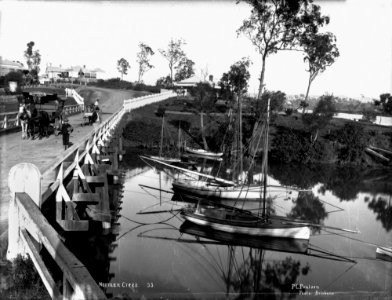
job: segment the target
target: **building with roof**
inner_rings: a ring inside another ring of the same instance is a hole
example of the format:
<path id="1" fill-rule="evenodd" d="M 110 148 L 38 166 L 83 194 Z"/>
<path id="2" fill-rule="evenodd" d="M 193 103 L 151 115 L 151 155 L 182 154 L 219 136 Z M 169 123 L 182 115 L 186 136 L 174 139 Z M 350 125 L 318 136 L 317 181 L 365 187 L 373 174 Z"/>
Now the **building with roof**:
<path id="1" fill-rule="evenodd" d="M 0 55 L 0 76 L 4 76 L 10 72 L 15 71 L 21 71 L 26 70 L 26 69 L 22 63 L 18 61 L 13 61 L 5 59 L 3 59 Z"/>
<path id="2" fill-rule="evenodd" d="M 183 90 L 183 94 L 186 95 L 188 94 L 188 90 L 193 87 L 194 87 L 199 83 L 208 83 L 214 90 L 218 90 L 221 88 L 220 87 L 217 81 L 216 83 L 213 78 L 213 75 L 209 75 L 207 80 L 197 75 L 195 75 L 191 77 L 178 82 L 174 82 L 174 86 L 179 88 Z"/>
<path id="3" fill-rule="evenodd" d="M 87 69 L 86 66 L 73 66 L 68 68 L 64 68 L 60 65 L 59 67 L 55 66 L 49 65 L 46 69 L 44 74 L 41 77 L 41 81 L 48 81 L 53 82 L 61 80 L 66 80 L 71 82 L 76 81 L 80 81 L 85 83 L 97 81 L 104 72 L 103 70 L 99 68 L 91 69 Z"/>

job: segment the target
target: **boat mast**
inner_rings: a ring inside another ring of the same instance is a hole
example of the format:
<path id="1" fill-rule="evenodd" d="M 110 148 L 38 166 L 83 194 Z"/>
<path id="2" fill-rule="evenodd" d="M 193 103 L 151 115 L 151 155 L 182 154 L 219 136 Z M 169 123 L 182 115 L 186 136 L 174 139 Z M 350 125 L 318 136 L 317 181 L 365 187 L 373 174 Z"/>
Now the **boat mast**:
<path id="1" fill-rule="evenodd" d="M 267 107 L 267 117 L 265 129 L 264 143 L 263 156 L 263 164 L 262 162 L 263 168 L 263 206 L 262 217 L 265 218 L 266 216 L 266 206 L 267 188 L 267 184 L 268 164 L 268 146 L 269 136 L 268 138 L 269 130 L 269 118 L 270 102 L 270 98 L 268 98 Z"/>
<path id="2" fill-rule="evenodd" d="M 162 157 L 163 140 L 164 126 L 164 115 L 163 113 L 162 118 L 161 134 L 160 148 L 159 157 Z"/>
<path id="3" fill-rule="evenodd" d="M 238 115 L 239 123 L 239 133 L 238 142 L 239 150 L 240 168 L 240 181 L 242 181 L 243 165 L 243 158 L 242 139 L 242 112 L 241 95 L 239 91 L 237 97 L 238 102 L 238 106 L 239 116 Z"/>

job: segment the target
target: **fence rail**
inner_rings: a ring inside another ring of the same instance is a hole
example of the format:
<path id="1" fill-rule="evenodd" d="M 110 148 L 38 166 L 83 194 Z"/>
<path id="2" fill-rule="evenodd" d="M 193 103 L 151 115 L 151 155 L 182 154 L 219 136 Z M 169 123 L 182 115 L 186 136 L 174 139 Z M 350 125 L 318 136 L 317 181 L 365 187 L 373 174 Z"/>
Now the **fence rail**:
<path id="1" fill-rule="evenodd" d="M 167 91 L 159 94 L 148 95 L 136 98 L 125 100 L 123 106 L 126 112 L 128 112 L 134 109 L 147 105 L 161 101 L 165 100 L 169 98 L 177 96 L 176 92 L 171 91 Z"/>
<path id="2" fill-rule="evenodd" d="M 158 95 L 150 95 L 124 101 L 123 107 L 90 133 L 85 136 L 81 142 L 74 145 L 52 162 L 48 168 L 41 174 L 36 166 L 26 163 L 18 164 L 12 168 L 8 179 L 12 197 L 10 204 L 8 220 L 9 226 L 7 258 L 12 259 L 19 255 L 29 253 L 51 297 L 55 299 L 61 298 L 66 299 L 106 299 L 106 296 L 92 277 L 86 268 L 64 244 L 59 235 L 47 220 L 40 210 L 45 201 L 55 198 L 56 204 L 56 221 L 62 226 L 58 218 L 58 209 L 65 203 L 66 207 L 74 205 L 68 195 L 64 196 L 66 180 L 71 174 L 83 177 L 80 164 L 90 163 L 92 158 L 96 155 L 100 155 L 100 147 L 110 147 L 109 143 L 125 113 L 129 110 L 169 98 L 177 94 L 170 92 L 166 92 Z M 62 271 L 62 291 L 58 290 L 56 282 L 41 256 L 39 251 L 43 246 Z M 117 168 L 118 164 L 116 157 L 122 147 L 121 137 L 118 147 L 114 147 L 113 168 Z M 68 222 L 72 225 L 82 221 L 72 217 Z M 87 191 L 86 197 L 90 196 Z M 66 224 L 68 219 L 64 219 Z"/>

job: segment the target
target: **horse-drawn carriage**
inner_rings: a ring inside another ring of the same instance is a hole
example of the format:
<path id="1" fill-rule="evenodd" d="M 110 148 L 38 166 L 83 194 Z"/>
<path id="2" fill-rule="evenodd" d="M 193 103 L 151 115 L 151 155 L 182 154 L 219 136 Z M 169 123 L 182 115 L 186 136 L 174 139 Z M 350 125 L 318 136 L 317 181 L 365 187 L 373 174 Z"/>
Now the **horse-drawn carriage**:
<path id="1" fill-rule="evenodd" d="M 92 125 L 98 118 L 98 113 L 96 108 L 94 104 L 89 105 L 91 106 L 85 106 L 85 110 L 83 115 L 83 119 L 81 125 L 81 126 L 88 125 Z"/>
<path id="2" fill-rule="evenodd" d="M 56 136 L 61 132 L 61 127 L 64 114 L 63 112 L 65 100 L 59 98 L 57 94 L 48 94 L 40 92 L 26 92 L 23 93 L 24 103 L 28 116 L 27 135 L 32 137 L 34 140 L 36 133 L 41 138 L 49 135 L 50 128 L 52 127 Z"/>

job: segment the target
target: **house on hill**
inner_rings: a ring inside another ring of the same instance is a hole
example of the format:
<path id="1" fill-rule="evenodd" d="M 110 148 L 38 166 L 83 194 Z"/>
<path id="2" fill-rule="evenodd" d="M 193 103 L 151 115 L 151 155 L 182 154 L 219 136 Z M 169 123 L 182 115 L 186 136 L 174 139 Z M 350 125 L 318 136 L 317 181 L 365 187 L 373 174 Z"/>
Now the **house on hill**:
<path id="1" fill-rule="evenodd" d="M 50 65 L 46 69 L 44 75 L 43 73 L 40 80 L 42 84 L 46 81 L 52 82 L 56 82 L 60 80 L 63 80 L 71 82 L 84 82 L 82 83 L 94 82 L 100 79 L 100 74 L 104 73 L 103 69 L 98 68 L 92 69 L 87 69 L 86 66 L 73 66 L 68 68 L 64 68 L 60 65 L 59 67 Z"/>
<path id="2" fill-rule="evenodd" d="M 184 95 L 188 94 L 190 88 L 194 87 L 199 83 L 207 83 L 216 90 L 219 90 L 220 88 L 218 83 L 214 81 L 213 76 L 214 75 L 209 75 L 207 80 L 197 75 L 195 75 L 187 79 L 177 82 L 174 83 L 174 87 L 176 87 L 184 90 L 185 91 Z"/>

